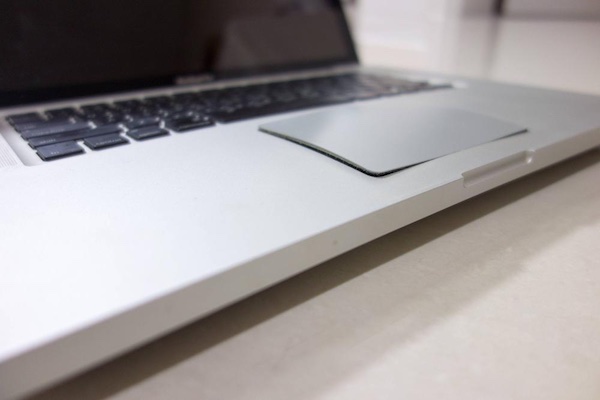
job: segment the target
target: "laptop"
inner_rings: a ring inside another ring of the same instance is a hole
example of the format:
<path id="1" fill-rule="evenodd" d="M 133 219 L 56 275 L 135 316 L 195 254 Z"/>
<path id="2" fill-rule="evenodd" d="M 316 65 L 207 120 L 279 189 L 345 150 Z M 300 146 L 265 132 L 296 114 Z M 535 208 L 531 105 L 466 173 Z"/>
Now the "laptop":
<path id="1" fill-rule="evenodd" d="M 0 180 L 3 194 L 0 210 L 0 398 L 21 397 L 68 378 L 358 246 L 488 190 L 600 145 L 600 98 L 435 74 L 363 67 L 359 64 L 340 3 L 332 0 L 264 0 L 248 2 L 228 0 L 35 2 L 8 0 L 0 4 Z"/>

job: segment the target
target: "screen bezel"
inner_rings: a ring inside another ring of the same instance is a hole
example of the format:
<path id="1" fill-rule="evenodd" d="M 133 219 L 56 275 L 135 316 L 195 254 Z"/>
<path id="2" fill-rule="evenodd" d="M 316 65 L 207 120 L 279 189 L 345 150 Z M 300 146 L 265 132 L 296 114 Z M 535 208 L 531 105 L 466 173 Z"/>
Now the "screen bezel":
<path id="1" fill-rule="evenodd" d="M 181 77 L 195 74 L 212 77 L 211 81 L 248 77 L 252 76 L 328 67 L 345 64 L 357 64 L 359 61 L 354 42 L 340 0 L 326 0 L 337 13 L 340 29 L 349 51 L 347 57 L 318 62 L 311 62 L 282 66 L 233 70 L 218 73 L 213 71 L 190 71 L 185 73 L 141 79 L 122 81 L 114 81 L 90 84 L 82 84 L 70 86 L 61 86 L 39 89 L 12 91 L 0 91 L 0 106 L 10 106 L 23 105 L 40 102 L 114 93 L 173 86 L 177 85 Z"/>

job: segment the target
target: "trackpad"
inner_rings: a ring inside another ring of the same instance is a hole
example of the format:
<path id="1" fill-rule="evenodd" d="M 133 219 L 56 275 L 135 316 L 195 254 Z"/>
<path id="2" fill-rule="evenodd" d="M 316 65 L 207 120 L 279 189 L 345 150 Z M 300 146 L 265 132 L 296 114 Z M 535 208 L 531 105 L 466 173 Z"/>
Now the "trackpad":
<path id="1" fill-rule="evenodd" d="M 407 167 L 507 136 L 527 131 L 524 127 L 505 121 L 460 109 L 414 106 L 391 106 L 379 104 L 356 104 L 345 107 L 315 112 L 310 114 L 265 124 L 259 127 L 262 131 L 300 144 L 334 158 L 372 176 L 382 176 Z"/>

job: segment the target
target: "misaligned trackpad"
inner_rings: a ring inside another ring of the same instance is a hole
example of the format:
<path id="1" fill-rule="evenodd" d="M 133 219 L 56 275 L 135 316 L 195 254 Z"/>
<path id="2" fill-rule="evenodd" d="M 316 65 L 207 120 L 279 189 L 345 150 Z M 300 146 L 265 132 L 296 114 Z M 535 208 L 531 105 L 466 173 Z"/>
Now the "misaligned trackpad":
<path id="1" fill-rule="evenodd" d="M 465 110 L 433 107 L 400 106 L 391 107 L 378 105 L 358 105 L 316 112 L 303 116 L 291 118 L 262 125 L 259 130 L 300 144 L 334 158 L 372 176 L 382 176 L 410 166 L 517 133 L 525 132 L 526 128 L 504 121 Z"/>

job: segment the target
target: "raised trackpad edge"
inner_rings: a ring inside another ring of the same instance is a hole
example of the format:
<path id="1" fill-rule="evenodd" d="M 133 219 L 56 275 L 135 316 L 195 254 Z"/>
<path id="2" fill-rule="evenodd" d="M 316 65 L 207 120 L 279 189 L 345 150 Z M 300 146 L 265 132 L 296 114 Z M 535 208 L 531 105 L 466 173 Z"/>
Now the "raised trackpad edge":
<path id="1" fill-rule="evenodd" d="M 425 106 L 379 107 L 355 105 L 349 107 L 317 111 L 303 116 L 289 118 L 261 125 L 259 130 L 289 140 L 324 154 L 372 176 L 383 176 L 414 165 L 515 134 L 525 132 L 526 128 L 510 122 L 461 109 Z"/>

